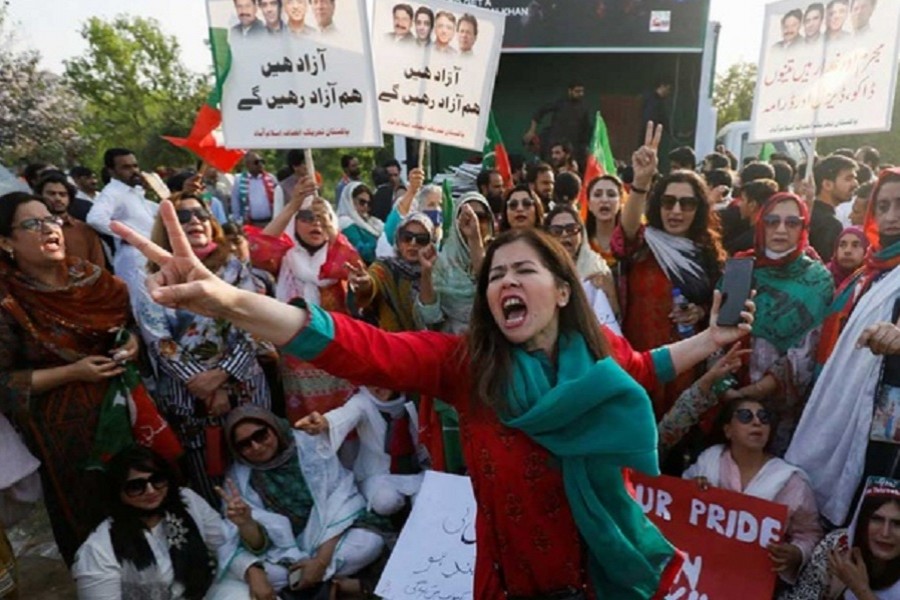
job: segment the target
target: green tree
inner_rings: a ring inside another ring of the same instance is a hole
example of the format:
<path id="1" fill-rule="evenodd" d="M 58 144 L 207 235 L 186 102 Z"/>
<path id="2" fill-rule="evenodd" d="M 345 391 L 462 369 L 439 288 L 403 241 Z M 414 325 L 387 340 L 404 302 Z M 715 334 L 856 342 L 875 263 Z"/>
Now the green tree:
<path id="1" fill-rule="evenodd" d="M 79 133 L 83 104 L 61 78 L 39 68 L 40 53 L 32 50 L 16 51 L 14 38 L 8 30 L 6 3 L 0 4 L 0 161 L 11 166 L 27 162 L 44 161 L 63 166 L 70 164 L 85 146 L 85 140 Z"/>
<path id="2" fill-rule="evenodd" d="M 717 129 L 721 129 L 725 125 L 731 122 L 750 119 L 752 110 L 757 74 L 757 64 L 745 62 L 731 65 L 724 74 L 717 75 L 714 90 L 713 103 L 717 111 Z"/>
<path id="3" fill-rule="evenodd" d="M 93 141 L 93 155 L 86 158 L 86 162 L 99 167 L 103 151 L 108 147 L 123 146 L 134 150 L 146 169 L 159 165 L 184 165 L 193 162 L 190 153 L 160 141 L 159 135 L 185 135 L 189 131 L 196 113 L 210 88 L 205 77 L 191 72 L 181 62 L 179 45 L 173 36 L 163 34 L 157 20 L 123 15 L 108 22 L 93 16 L 82 26 L 81 33 L 89 48 L 79 57 L 65 61 L 65 80 L 85 102 L 87 114 L 83 130 Z"/>

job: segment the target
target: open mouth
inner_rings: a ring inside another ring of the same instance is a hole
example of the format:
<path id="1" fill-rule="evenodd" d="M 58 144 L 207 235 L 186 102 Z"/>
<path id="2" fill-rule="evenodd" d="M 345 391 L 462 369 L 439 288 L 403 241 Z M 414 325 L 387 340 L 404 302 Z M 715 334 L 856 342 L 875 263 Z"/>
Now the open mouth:
<path id="1" fill-rule="evenodd" d="M 59 236 L 54 234 L 49 234 L 43 241 L 42 246 L 45 251 L 52 252 L 56 252 L 62 248 L 62 240 Z"/>
<path id="2" fill-rule="evenodd" d="M 515 328 L 521 326 L 526 320 L 528 312 L 527 306 L 522 298 L 515 296 L 508 296 L 502 300 L 502 309 L 504 320 L 504 326 L 507 328 Z"/>

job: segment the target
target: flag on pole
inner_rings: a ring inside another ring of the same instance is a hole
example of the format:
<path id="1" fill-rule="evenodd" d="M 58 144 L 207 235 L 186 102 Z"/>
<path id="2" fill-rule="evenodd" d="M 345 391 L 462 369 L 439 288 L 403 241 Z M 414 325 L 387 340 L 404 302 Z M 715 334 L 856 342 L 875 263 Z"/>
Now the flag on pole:
<path id="1" fill-rule="evenodd" d="M 760 150 L 759 156 L 759 160 L 764 162 L 768 162 L 773 154 L 777 151 L 775 147 L 771 142 L 765 142 Z"/>
<path id="2" fill-rule="evenodd" d="M 450 228 L 454 227 L 454 211 L 452 195 L 452 185 L 448 177 L 442 184 L 442 225 L 444 233 L 441 242 L 441 247 L 452 233 Z"/>
<path id="3" fill-rule="evenodd" d="M 161 136 L 174 145 L 191 151 L 206 163 L 224 172 L 230 171 L 244 157 L 244 151 L 225 148 L 222 144 L 222 137 L 219 129 L 222 121 L 219 107 L 222 95 L 222 88 L 231 66 L 231 54 L 227 39 L 227 30 L 209 28 L 211 49 L 213 53 L 216 83 L 205 103 L 200 109 L 196 117 L 195 122 L 187 138 Z"/>
<path id="4" fill-rule="evenodd" d="M 511 164 L 508 153 L 503 143 L 499 128 L 497 127 L 492 110 L 489 115 L 489 120 L 485 142 L 483 148 L 483 160 L 482 164 L 485 169 L 495 169 L 500 173 L 504 183 L 504 188 L 508 189 L 512 187 L 512 175 Z"/>
<path id="5" fill-rule="evenodd" d="M 582 219 L 586 221 L 588 210 L 587 188 L 589 183 L 596 178 L 605 174 L 616 174 L 615 161 L 611 149 L 607 128 L 601 113 L 597 111 L 595 117 L 595 124 L 584 171 L 583 184 L 578 197 L 579 209 Z"/>

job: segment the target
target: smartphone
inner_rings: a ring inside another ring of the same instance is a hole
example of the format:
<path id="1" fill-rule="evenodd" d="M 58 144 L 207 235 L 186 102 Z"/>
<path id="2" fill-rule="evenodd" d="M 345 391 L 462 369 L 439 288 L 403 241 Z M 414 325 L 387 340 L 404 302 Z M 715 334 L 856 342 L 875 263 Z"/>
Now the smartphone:
<path id="1" fill-rule="evenodd" d="M 753 266 L 754 262 L 753 258 L 731 258 L 726 260 L 722 284 L 722 303 L 719 311 L 717 324 L 725 326 L 737 326 L 741 321 L 741 312 L 745 310 L 745 301 L 750 297 L 752 282 Z"/>

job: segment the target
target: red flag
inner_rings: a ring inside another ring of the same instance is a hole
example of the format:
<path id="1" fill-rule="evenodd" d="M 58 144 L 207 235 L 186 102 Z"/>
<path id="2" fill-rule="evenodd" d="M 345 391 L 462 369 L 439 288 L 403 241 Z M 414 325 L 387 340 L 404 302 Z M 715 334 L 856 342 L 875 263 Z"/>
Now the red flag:
<path id="1" fill-rule="evenodd" d="M 512 175 L 510 159 L 502 140 L 502 138 L 491 111 L 489 115 L 489 121 L 483 151 L 483 166 L 487 169 L 495 169 L 500 173 L 504 183 L 504 187 L 508 189 L 512 187 Z"/>
<path id="2" fill-rule="evenodd" d="M 616 174 L 615 163 L 611 149 L 606 124 L 598 110 L 595 119 L 595 124 L 590 147 L 584 171 L 583 184 L 578 197 L 579 210 L 583 221 L 586 222 L 589 202 L 587 195 L 587 189 L 590 182 L 603 174 Z"/>
<path id="3" fill-rule="evenodd" d="M 239 150 L 234 150 L 222 147 L 216 138 L 214 132 L 221 122 L 221 114 L 219 110 L 209 104 L 204 104 L 198 113 L 191 131 L 187 138 L 182 138 L 167 136 L 161 136 L 174 145 L 191 151 L 206 163 L 224 172 L 231 171 L 241 160 L 246 152 Z"/>

